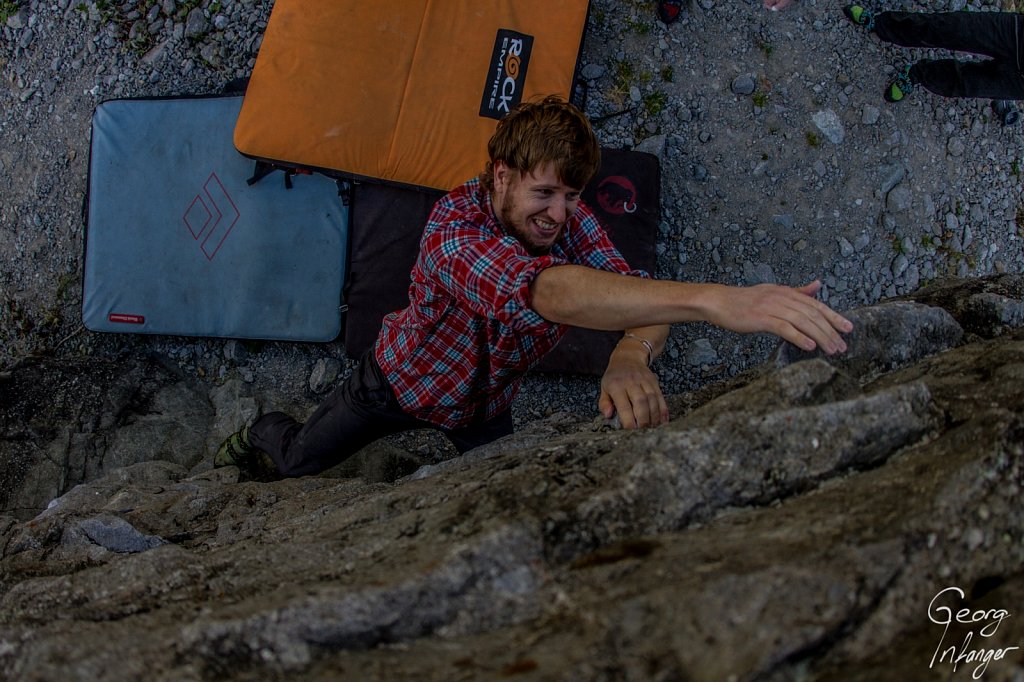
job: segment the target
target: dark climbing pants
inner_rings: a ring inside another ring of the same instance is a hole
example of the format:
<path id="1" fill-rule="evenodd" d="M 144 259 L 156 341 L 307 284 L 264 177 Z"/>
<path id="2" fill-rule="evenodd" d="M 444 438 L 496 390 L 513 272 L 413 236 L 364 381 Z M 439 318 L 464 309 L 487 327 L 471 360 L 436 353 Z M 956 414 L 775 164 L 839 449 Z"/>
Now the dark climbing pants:
<path id="1" fill-rule="evenodd" d="M 1021 14 L 1014 12 L 956 12 L 934 13 L 886 11 L 876 15 L 873 29 L 880 39 L 905 47 L 938 48 L 989 57 L 979 61 L 962 61 L 954 59 L 919 60 L 910 69 L 911 80 L 932 92 L 949 97 L 988 98 L 1000 100 L 1024 100 L 1024 54 L 1021 49 L 1024 30 Z"/>
<path id="2" fill-rule="evenodd" d="M 270 455 L 282 475 L 292 477 L 317 473 L 340 463 L 366 445 L 385 436 L 402 431 L 427 428 L 441 430 L 461 453 L 513 432 L 513 423 L 510 411 L 506 410 L 495 417 L 452 430 L 439 429 L 434 425 L 410 416 L 402 410 L 371 350 L 364 355 L 358 368 L 327 398 L 304 424 L 283 413 L 273 412 L 263 415 L 250 428 L 250 443 Z"/>

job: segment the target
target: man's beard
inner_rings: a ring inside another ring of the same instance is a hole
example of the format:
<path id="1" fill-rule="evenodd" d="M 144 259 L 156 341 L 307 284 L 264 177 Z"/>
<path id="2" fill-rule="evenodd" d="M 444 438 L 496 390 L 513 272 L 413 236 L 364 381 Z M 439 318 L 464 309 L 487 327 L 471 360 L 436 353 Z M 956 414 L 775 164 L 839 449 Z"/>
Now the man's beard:
<path id="1" fill-rule="evenodd" d="M 520 242 L 529 255 L 536 257 L 548 255 L 552 248 L 553 244 L 537 244 L 532 242 L 526 228 L 515 224 L 513 214 L 516 207 L 514 200 L 508 195 L 503 196 L 502 205 L 499 210 L 499 217 L 508 232 Z"/>

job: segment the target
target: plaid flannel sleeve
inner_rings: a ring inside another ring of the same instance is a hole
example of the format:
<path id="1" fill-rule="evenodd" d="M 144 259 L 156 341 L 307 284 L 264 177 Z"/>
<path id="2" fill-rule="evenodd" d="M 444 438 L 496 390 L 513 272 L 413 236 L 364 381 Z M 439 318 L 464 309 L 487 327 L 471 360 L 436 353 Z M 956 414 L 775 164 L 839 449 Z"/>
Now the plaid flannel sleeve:
<path id="1" fill-rule="evenodd" d="M 514 237 L 508 236 L 495 236 L 484 231 L 458 224 L 453 224 L 426 237 L 424 247 L 430 253 L 435 254 L 430 269 L 437 282 L 448 295 L 463 302 L 474 313 L 494 319 L 514 329 L 543 331 L 552 325 L 532 309 L 530 287 L 540 272 L 549 267 L 566 263 L 563 259 L 551 255 L 538 257 L 530 256 Z"/>

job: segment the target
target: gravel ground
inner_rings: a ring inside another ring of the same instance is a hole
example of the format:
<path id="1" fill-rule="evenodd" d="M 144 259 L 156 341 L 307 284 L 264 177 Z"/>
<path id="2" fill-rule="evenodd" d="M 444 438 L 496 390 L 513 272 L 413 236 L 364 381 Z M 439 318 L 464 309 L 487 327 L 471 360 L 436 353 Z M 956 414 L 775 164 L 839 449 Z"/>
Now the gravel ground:
<path id="1" fill-rule="evenodd" d="M 663 207 L 657 276 L 734 284 L 826 282 L 822 298 L 840 311 L 911 291 L 936 278 L 1022 270 L 1024 203 L 1021 184 L 1022 126 L 1005 127 L 991 119 L 990 101 L 948 100 L 919 92 L 895 106 L 880 97 L 887 77 L 913 53 L 881 43 L 846 22 L 836 1 L 804 0 L 782 13 L 764 11 L 759 0 L 698 0 L 671 27 L 656 21 L 653 2 L 593 0 L 583 63 L 589 86 L 587 107 L 604 145 L 652 150 L 662 155 Z M 0 96 L 0 171 L 6 178 L 0 221 L 0 371 L 30 353 L 115 356 L 139 353 L 163 355 L 187 373 L 215 383 L 234 376 L 307 406 L 351 367 L 341 344 L 249 344 L 215 339 L 115 336 L 90 333 L 82 328 L 80 298 L 84 228 L 82 217 L 91 115 L 98 102 L 115 97 L 211 93 L 252 69 L 272 2 L 268 0 L 19 0 L 5 0 L 0 58 L 5 84 Z M 679 393 L 763 362 L 775 343 L 768 337 L 740 337 L 701 324 L 675 326 L 665 355 L 656 365 L 667 393 Z M 514 410 L 519 422 L 565 409 L 592 416 L 598 381 L 592 378 L 532 376 Z M 934 1 L 928 9 L 1000 10 L 996 0 Z M 922 3 L 901 2 L 886 8 L 921 9 Z"/>

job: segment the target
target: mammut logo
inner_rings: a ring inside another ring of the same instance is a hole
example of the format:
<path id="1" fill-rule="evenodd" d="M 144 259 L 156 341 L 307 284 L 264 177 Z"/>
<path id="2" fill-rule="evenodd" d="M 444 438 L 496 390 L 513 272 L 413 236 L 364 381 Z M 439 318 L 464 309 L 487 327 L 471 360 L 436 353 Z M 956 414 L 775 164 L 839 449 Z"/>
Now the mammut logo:
<path id="1" fill-rule="evenodd" d="M 199 241 L 200 248 L 207 259 L 212 261 L 216 254 L 227 238 L 241 214 L 214 171 L 204 184 L 202 194 L 197 194 L 183 216 L 183 220 L 195 240 Z"/>
<path id="2" fill-rule="evenodd" d="M 625 213 L 633 213 L 638 209 L 636 188 L 630 180 L 623 176 L 608 176 L 600 182 L 596 191 L 598 203 L 604 211 L 612 215 L 621 215 Z"/>
<path id="3" fill-rule="evenodd" d="M 521 102 L 533 41 L 532 36 L 505 29 L 499 29 L 495 40 L 481 103 L 480 116 L 500 119 Z"/>

